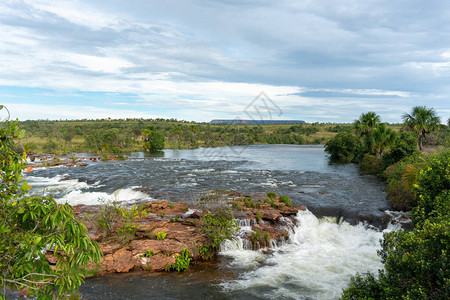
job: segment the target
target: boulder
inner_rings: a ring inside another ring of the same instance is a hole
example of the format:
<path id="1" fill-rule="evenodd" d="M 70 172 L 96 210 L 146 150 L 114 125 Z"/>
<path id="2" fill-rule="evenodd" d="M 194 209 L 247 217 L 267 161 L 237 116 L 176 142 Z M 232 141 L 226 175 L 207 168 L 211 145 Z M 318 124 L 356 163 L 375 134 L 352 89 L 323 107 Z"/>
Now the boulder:
<path id="1" fill-rule="evenodd" d="M 263 220 L 267 220 L 273 222 L 274 222 L 280 219 L 282 216 L 278 211 L 272 210 L 263 210 L 262 209 L 261 214 Z"/>
<path id="2" fill-rule="evenodd" d="M 135 265 L 131 252 L 126 250 L 122 248 L 115 252 L 113 255 L 114 262 L 113 267 L 114 271 L 119 273 L 122 272 L 128 272 L 132 269 L 133 269 Z"/>
<path id="3" fill-rule="evenodd" d="M 159 271 L 164 271 L 166 267 L 170 266 L 175 263 L 176 259 L 174 255 L 168 256 L 163 255 L 165 254 L 158 254 L 146 259 L 147 260 L 147 265 L 146 270 L 158 272 Z"/>

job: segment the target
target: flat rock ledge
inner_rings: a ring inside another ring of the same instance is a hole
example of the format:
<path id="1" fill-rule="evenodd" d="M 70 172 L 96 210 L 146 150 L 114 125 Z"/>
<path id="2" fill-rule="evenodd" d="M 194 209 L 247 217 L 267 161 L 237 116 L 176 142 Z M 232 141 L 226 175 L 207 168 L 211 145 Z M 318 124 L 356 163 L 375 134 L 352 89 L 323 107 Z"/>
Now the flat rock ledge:
<path id="1" fill-rule="evenodd" d="M 145 203 L 146 210 L 150 214 L 135 221 L 140 225 L 129 242 L 120 242 L 115 234 L 106 238 L 95 232 L 93 223 L 83 216 L 94 212 L 99 207 L 79 205 L 74 207 L 75 213 L 89 230 L 91 240 L 97 241 L 103 254 L 101 261 L 96 265 L 89 265 L 88 269 L 99 275 L 110 273 L 119 273 L 137 270 L 145 270 L 151 272 L 159 272 L 167 270 L 175 261 L 177 256 L 186 248 L 190 251 L 193 259 L 190 264 L 203 260 L 203 256 L 199 255 L 199 248 L 207 244 L 207 239 L 202 229 L 202 220 L 203 214 L 198 210 L 189 208 L 188 202 L 181 202 L 156 201 Z M 233 206 L 233 213 L 239 224 L 248 229 L 237 234 L 243 239 L 247 240 L 252 249 L 257 250 L 263 248 L 269 248 L 275 244 L 283 243 L 287 238 L 287 232 L 294 227 L 296 220 L 295 216 L 299 210 L 306 210 L 305 206 L 291 207 L 275 199 L 275 209 L 271 204 L 258 202 L 257 208 L 246 207 L 244 202 L 236 200 Z M 50 252 L 46 256 L 51 264 L 56 264 L 55 259 Z M 156 239 L 159 232 L 165 232 L 167 236 L 163 239 Z"/>

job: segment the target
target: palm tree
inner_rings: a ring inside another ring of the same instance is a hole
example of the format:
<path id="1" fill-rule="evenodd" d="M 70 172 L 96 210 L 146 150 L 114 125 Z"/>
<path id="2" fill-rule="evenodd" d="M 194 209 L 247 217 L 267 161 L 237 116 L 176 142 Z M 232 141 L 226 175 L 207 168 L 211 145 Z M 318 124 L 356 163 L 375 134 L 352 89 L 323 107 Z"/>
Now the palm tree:
<path id="1" fill-rule="evenodd" d="M 368 112 L 366 113 L 362 113 L 359 119 L 354 121 L 353 125 L 356 130 L 356 132 L 360 133 L 361 137 L 364 136 L 369 136 L 372 130 L 373 131 L 380 123 L 380 116 L 378 115 L 374 112 Z"/>
<path id="2" fill-rule="evenodd" d="M 425 106 L 417 106 L 412 108 L 411 114 L 404 113 L 402 117 L 404 121 L 405 126 L 410 129 L 417 133 L 419 137 L 418 142 L 419 149 L 422 151 L 422 147 L 423 139 L 427 133 L 436 128 L 440 123 L 440 118 L 436 114 L 435 110 L 432 108 L 428 108 Z"/>
<path id="3" fill-rule="evenodd" d="M 385 123 L 379 125 L 378 126 L 372 133 L 370 137 L 371 141 L 372 149 L 374 152 L 378 152 L 378 154 L 381 158 L 384 149 L 390 146 L 394 143 L 396 139 L 396 135 L 395 131 L 388 127 L 387 127 Z"/>

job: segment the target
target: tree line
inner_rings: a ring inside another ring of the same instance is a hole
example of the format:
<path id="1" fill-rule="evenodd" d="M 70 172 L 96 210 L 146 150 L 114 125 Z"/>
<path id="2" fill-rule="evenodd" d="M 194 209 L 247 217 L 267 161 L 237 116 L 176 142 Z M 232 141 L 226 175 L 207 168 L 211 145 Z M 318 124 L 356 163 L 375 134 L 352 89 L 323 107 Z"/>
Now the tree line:
<path id="1" fill-rule="evenodd" d="M 395 210 L 411 211 L 413 226 L 411 230 L 396 230 L 384 234 L 378 254 L 384 265 L 384 269 L 375 274 L 357 275 L 351 278 L 351 284 L 342 292 L 341 299 L 447 299 L 450 294 L 450 270 L 449 266 L 450 238 L 450 119 L 446 126 L 442 124 L 434 109 L 423 106 L 412 107 L 411 113 L 402 114 L 403 124 L 399 133 L 381 123 L 380 117 L 374 112 L 363 113 L 353 124 L 353 131 L 340 133 L 326 143 L 326 149 L 332 160 L 359 163 L 362 171 L 380 176 L 387 181 L 387 196 Z M 430 155 L 425 152 L 425 145 L 431 137 L 439 142 Z"/>

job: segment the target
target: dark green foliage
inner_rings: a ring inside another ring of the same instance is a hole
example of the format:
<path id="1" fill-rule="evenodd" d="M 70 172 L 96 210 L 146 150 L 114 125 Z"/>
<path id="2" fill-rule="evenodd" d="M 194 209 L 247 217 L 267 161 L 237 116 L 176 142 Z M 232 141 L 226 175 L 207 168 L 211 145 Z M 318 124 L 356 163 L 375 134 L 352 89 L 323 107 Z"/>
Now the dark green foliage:
<path id="1" fill-rule="evenodd" d="M 447 299 L 450 294 L 450 261 L 449 257 L 450 245 L 450 151 L 444 151 L 430 156 L 420 171 L 410 166 L 403 171 L 404 175 L 410 173 L 415 174 L 414 192 L 419 200 L 417 207 L 413 210 L 414 229 L 410 232 L 401 230 L 385 233 L 381 243 L 382 249 L 378 252 L 385 266 L 385 271 L 380 271 L 377 279 L 370 274 L 364 277 L 358 276 L 352 279 L 350 286 L 343 293 L 341 299 Z"/>
<path id="2" fill-rule="evenodd" d="M 352 129 L 351 128 L 350 126 L 341 125 L 337 125 L 333 127 L 330 127 L 328 128 L 328 132 L 334 132 L 338 133 L 343 132 L 348 132 Z"/>
<path id="3" fill-rule="evenodd" d="M 450 151 L 447 150 L 440 153 L 431 155 L 428 165 L 425 169 L 421 171 L 417 178 L 417 184 L 414 185 L 414 191 L 419 199 L 418 207 L 414 210 L 413 219 L 417 226 L 420 226 L 426 219 L 435 218 L 439 219 L 447 217 L 450 215 Z"/>
<path id="4" fill-rule="evenodd" d="M 448 254 L 450 250 L 450 223 L 448 218 L 444 221 L 435 224 L 428 219 L 424 224 L 423 228 L 410 232 L 402 231 L 395 231 L 385 234 L 382 243 L 382 249 L 379 253 L 385 266 L 385 271 L 380 271 L 377 280 L 370 274 L 364 277 L 358 276 L 352 279 L 349 287 L 343 291 L 342 299 L 443 299 L 450 294 L 450 262 Z"/>
<path id="5" fill-rule="evenodd" d="M 383 170 L 383 165 L 382 160 L 378 155 L 374 155 L 367 153 L 365 153 L 359 164 L 360 165 L 360 169 L 365 173 L 369 174 L 376 175 L 380 174 Z"/>
<path id="6" fill-rule="evenodd" d="M 410 114 L 405 113 L 402 117 L 404 121 L 405 127 L 415 132 L 418 136 L 418 141 L 419 149 L 422 150 L 423 139 L 425 138 L 426 134 L 430 133 L 433 130 L 437 129 L 440 123 L 440 119 L 433 108 L 428 108 L 425 106 L 417 106 L 413 107 Z"/>
<path id="7" fill-rule="evenodd" d="M 406 157 L 410 156 L 417 152 L 417 137 L 414 133 L 410 132 L 402 132 L 398 138 L 396 139 L 389 152 L 383 155 L 383 162 L 384 166 L 388 166 L 393 164 L 401 160 Z"/>
<path id="8" fill-rule="evenodd" d="M 25 164 L 26 155 L 17 154 L 13 149 L 16 140 L 24 137 L 25 131 L 20 129 L 16 122 L 4 122 L 0 128 L 0 236 L 0 298 L 5 298 L 5 287 L 9 286 L 12 290 L 29 289 L 30 296 L 38 296 L 42 299 L 50 299 L 55 295 L 63 295 L 77 289 L 83 282 L 84 274 L 78 270 L 86 267 L 89 261 L 95 262 L 100 260 L 101 254 L 97 243 L 91 241 L 88 236 L 86 227 L 76 219 L 71 206 L 67 204 L 59 204 L 51 197 L 27 197 L 29 188 L 22 175 Z M 48 248 L 57 258 L 56 266 L 53 270 L 45 256 Z"/>
<path id="9" fill-rule="evenodd" d="M 325 145 L 325 151 L 329 153 L 332 160 L 340 161 L 345 162 L 352 162 L 356 160 L 360 150 L 361 144 L 358 138 L 349 133 L 339 133 L 333 138 L 328 141 Z"/>
<path id="10" fill-rule="evenodd" d="M 361 299 L 370 300 L 387 299 L 384 291 L 381 285 L 377 279 L 373 274 L 369 273 L 367 275 L 363 276 L 359 274 L 351 278 L 351 281 L 349 287 L 343 291 L 340 299 L 345 300 L 359 300 Z"/>
<path id="11" fill-rule="evenodd" d="M 283 195 L 279 197 L 279 202 L 285 203 L 287 206 L 292 207 L 293 207 L 293 205 L 289 197 L 285 195 Z"/>
<path id="12" fill-rule="evenodd" d="M 151 152 L 155 152 L 163 150 L 165 146 L 165 137 L 162 133 L 158 131 L 152 130 L 148 135 L 146 139 L 146 141 L 143 146 L 144 148 L 145 149 Z"/>
<path id="13" fill-rule="evenodd" d="M 365 137 L 366 145 L 371 151 L 373 154 L 377 154 L 381 157 L 384 150 L 392 145 L 395 141 L 397 136 L 395 132 L 384 123 L 380 124 L 371 131 L 368 136 Z M 370 142 L 367 141 L 370 140 Z"/>
<path id="14" fill-rule="evenodd" d="M 407 157 L 396 163 L 388 167 L 383 173 L 383 177 L 386 178 L 387 184 L 387 197 L 390 201 L 392 206 L 395 210 L 409 211 L 418 204 L 418 199 L 413 191 L 413 185 L 416 181 L 416 178 L 421 169 L 425 167 L 427 162 L 423 156 L 418 153 Z"/>

